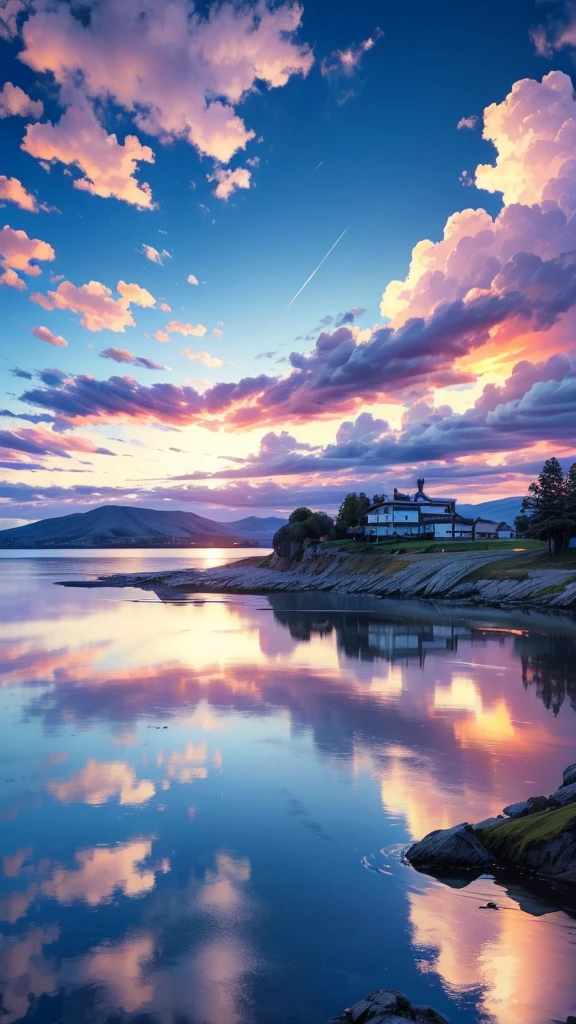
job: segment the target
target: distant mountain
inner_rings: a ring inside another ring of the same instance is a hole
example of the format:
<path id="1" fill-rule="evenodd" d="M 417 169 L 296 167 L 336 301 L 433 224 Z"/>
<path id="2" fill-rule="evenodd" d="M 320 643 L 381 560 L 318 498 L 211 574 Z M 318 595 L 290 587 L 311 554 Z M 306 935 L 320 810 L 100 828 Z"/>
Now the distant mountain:
<path id="1" fill-rule="evenodd" d="M 275 517 L 262 518 L 254 516 L 224 524 L 236 533 L 253 539 L 259 541 L 262 546 L 271 546 L 273 537 L 279 528 L 287 523 L 287 519 L 283 519 Z"/>
<path id="2" fill-rule="evenodd" d="M 484 519 L 497 521 L 495 522 L 499 523 L 503 521 L 514 527 L 514 519 L 519 514 L 523 497 L 508 497 L 475 504 L 463 504 L 457 503 L 456 507 L 458 512 L 465 517 L 474 519 L 480 517 Z"/>
<path id="3" fill-rule="evenodd" d="M 56 548 L 133 547 L 209 547 L 256 546 L 259 539 L 253 531 L 240 534 L 237 528 L 239 524 L 223 524 L 185 511 L 164 511 L 126 506 L 106 505 L 88 512 L 48 519 L 6 530 L 0 531 L 0 548 L 22 548 L 27 549 Z M 250 523 L 252 518 L 244 521 Z"/>

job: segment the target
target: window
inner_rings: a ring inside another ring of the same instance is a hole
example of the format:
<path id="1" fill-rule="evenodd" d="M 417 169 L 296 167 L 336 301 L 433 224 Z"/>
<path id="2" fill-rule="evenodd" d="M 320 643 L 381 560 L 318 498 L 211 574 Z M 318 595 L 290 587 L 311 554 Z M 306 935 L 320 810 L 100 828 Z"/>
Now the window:
<path id="1" fill-rule="evenodd" d="M 405 519 L 407 522 L 408 518 L 408 515 L 405 515 Z"/>

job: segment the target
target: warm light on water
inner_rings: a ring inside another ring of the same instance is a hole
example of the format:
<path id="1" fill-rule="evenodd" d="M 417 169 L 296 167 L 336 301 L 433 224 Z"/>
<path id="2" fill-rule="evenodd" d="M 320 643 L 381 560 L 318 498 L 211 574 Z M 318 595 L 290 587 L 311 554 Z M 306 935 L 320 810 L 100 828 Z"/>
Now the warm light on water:
<path id="1" fill-rule="evenodd" d="M 463 888 L 449 888 L 402 865 L 395 849 L 433 829 L 497 813 L 509 801 L 557 788 L 562 768 L 576 759 L 576 623 L 533 616 L 305 594 L 261 596 L 203 595 L 160 601 L 152 591 L 56 588 L 53 581 L 126 570 L 141 571 L 191 564 L 191 554 L 172 552 L 3 554 L 0 587 L 0 842 L 3 871 L 0 882 L 2 1024 L 133 1021 L 137 1024 L 319 1024 L 375 987 L 393 986 L 445 1013 L 454 1024 L 540 1024 L 576 1012 L 575 918 L 519 887 L 480 879 Z M 196 563 L 227 560 L 231 552 L 194 552 Z M 498 914 L 478 909 L 489 898 L 499 903 Z"/>

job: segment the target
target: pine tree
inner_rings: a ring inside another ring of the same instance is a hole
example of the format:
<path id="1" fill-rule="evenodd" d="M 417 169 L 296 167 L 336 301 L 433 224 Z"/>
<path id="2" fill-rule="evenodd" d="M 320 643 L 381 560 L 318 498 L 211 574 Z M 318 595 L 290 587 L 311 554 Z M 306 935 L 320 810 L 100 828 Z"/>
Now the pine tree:
<path id="1" fill-rule="evenodd" d="M 527 497 L 523 501 L 522 512 L 529 516 L 527 533 L 531 536 L 548 540 L 549 554 L 557 553 L 564 545 L 567 527 L 566 516 L 566 505 L 567 485 L 560 464 L 556 458 L 552 457 L 545 462 L 537 481 L 530 484 Z"/>

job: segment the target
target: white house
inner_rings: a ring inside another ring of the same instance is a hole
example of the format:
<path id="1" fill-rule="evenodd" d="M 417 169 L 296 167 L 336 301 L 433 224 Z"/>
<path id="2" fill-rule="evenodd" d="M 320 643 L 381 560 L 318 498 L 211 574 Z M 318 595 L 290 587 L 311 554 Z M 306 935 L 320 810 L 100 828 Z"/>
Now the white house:
<path id="1" fill-rule="evenodd" d="M 474 521 L 474 539 L 478 540 L 495 539 L 512 539 L 515 535 L 515 531 L 511 526 L 504 522 L 498 524 L 494 521 L 479 518 Z"/>
<path id="2" fill-rule="evenodd" d="M 473 539 L 474 520 L 463 518 L 456 511 L 456 499 L 448 498 L 431 498 L 424 491 L 424 478 L 417 480 L 418 490 L 414 495 L 401 494 L 395 487 L 391 500 L 384 495 L 382 502 L 370 508 L 367 515 L 366 535 L 375 539 L 390 538 L 395 536 L 446 539 L 452 540 Z"/>

